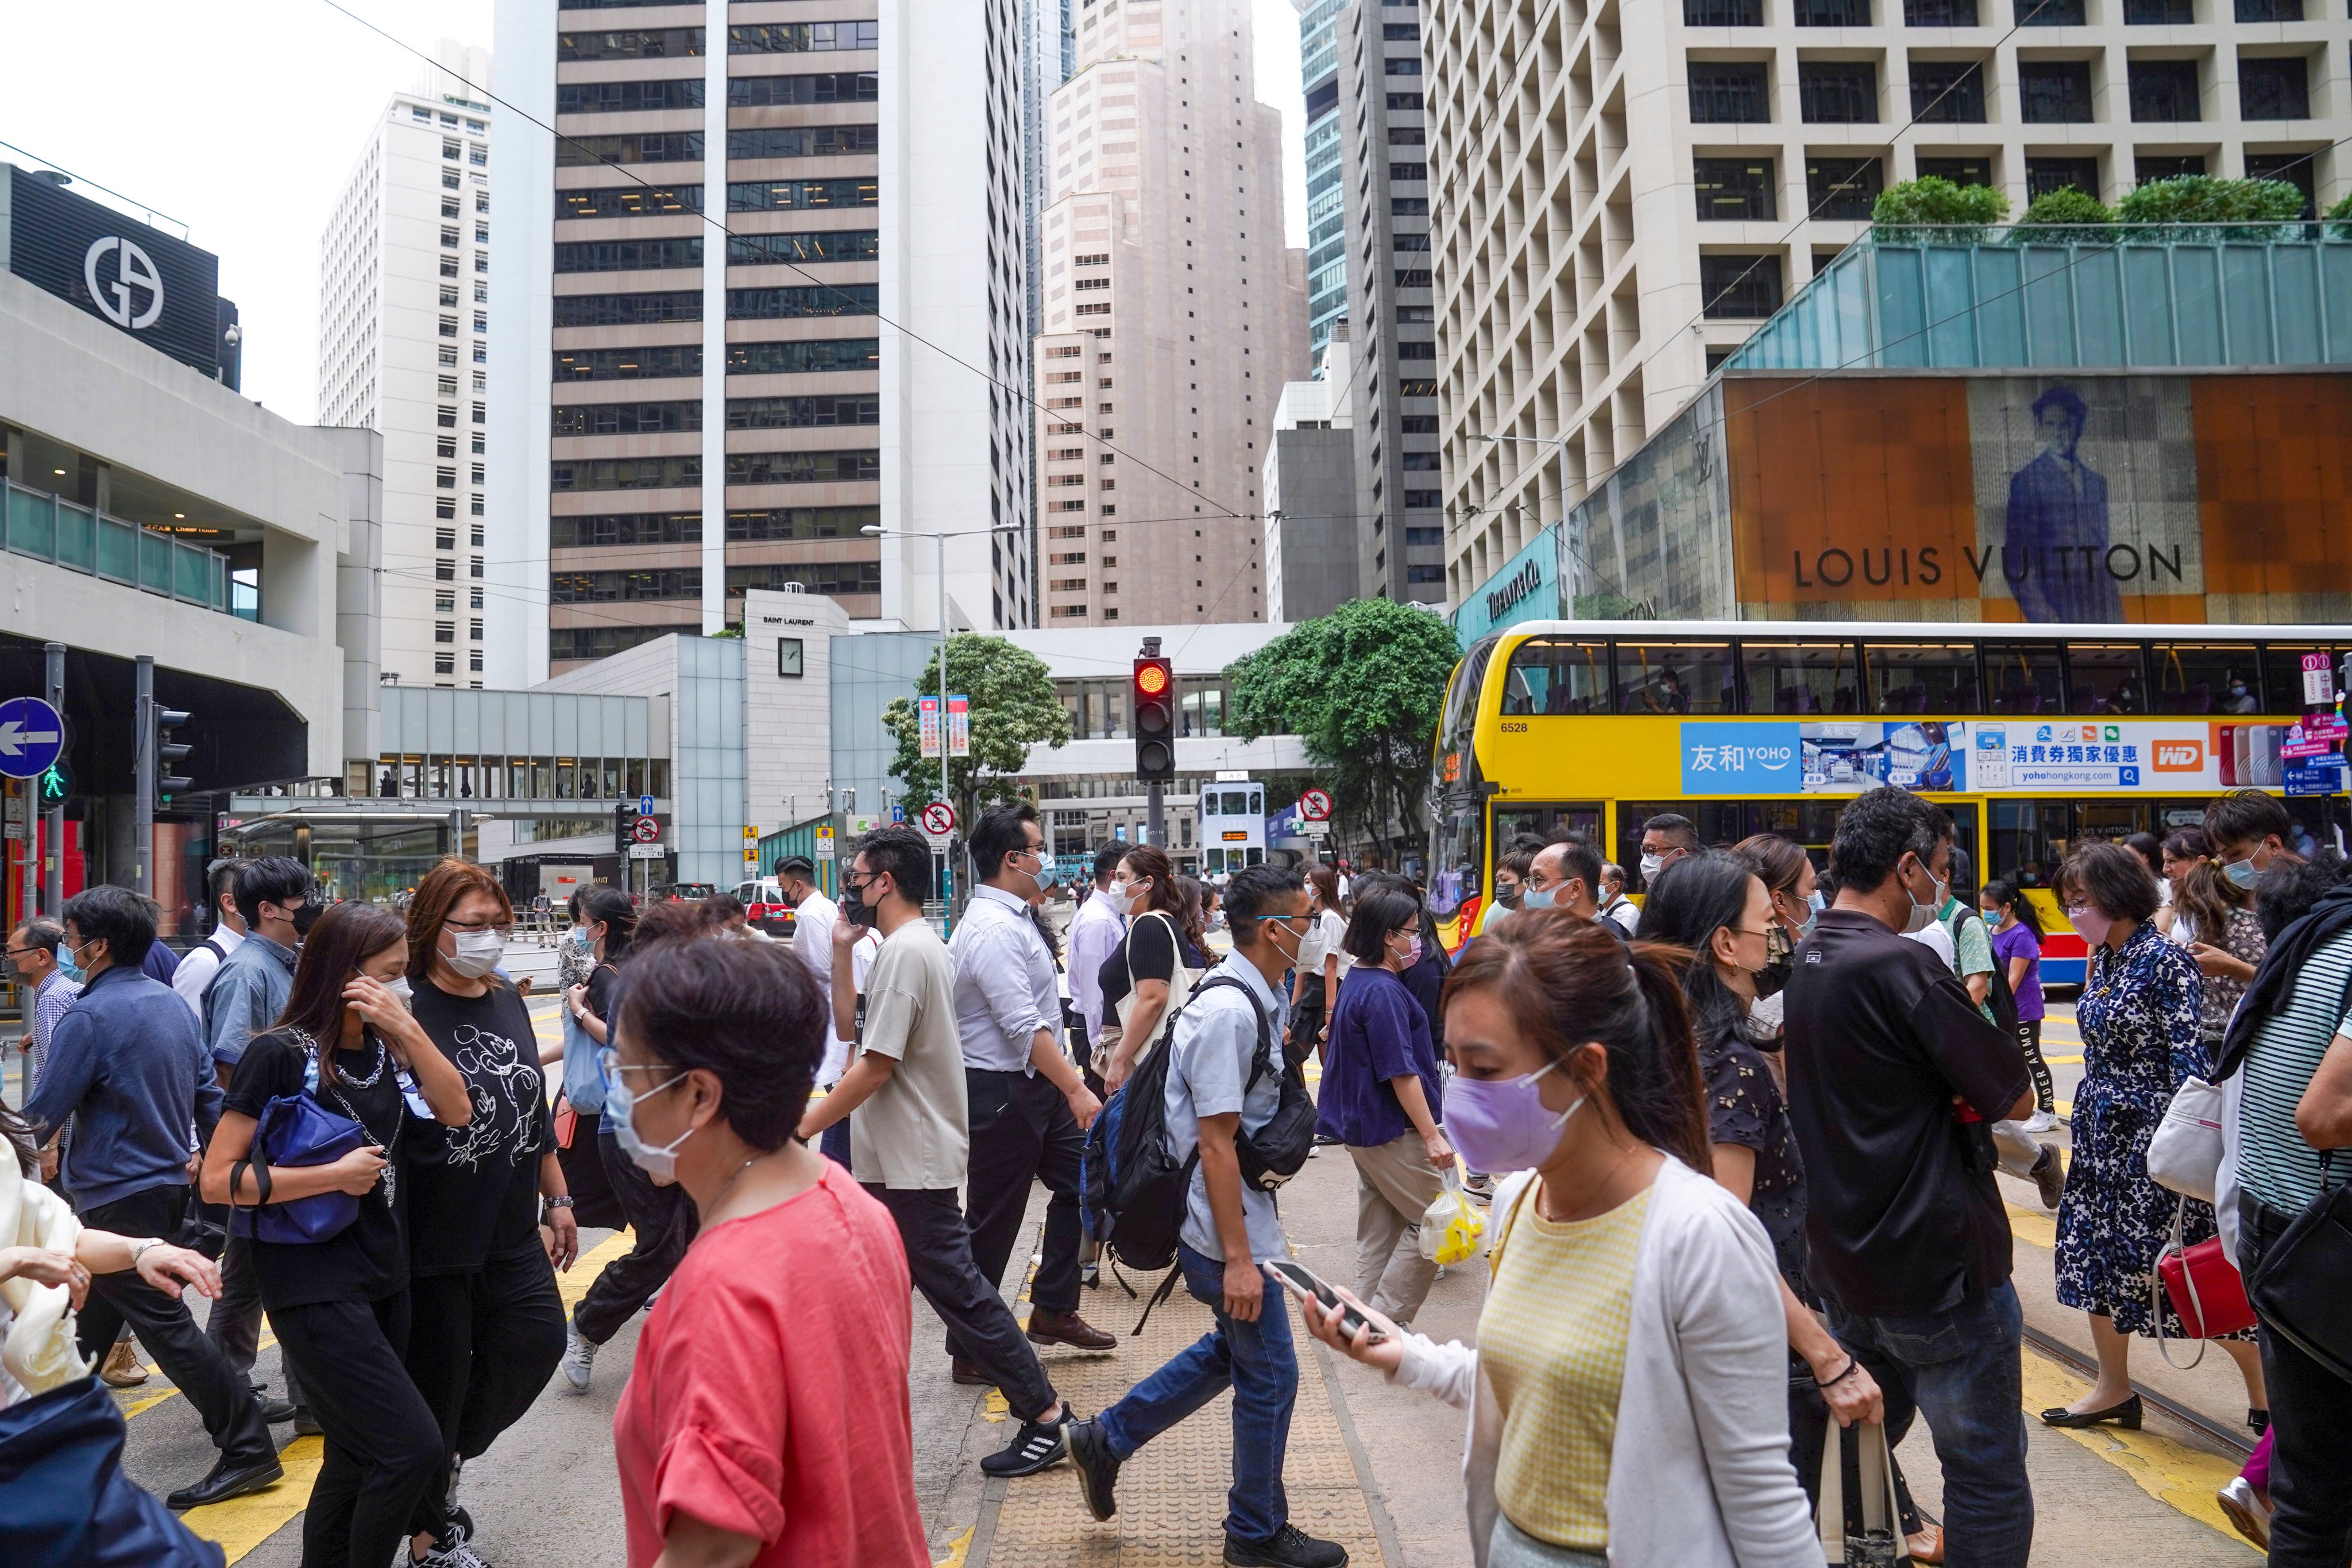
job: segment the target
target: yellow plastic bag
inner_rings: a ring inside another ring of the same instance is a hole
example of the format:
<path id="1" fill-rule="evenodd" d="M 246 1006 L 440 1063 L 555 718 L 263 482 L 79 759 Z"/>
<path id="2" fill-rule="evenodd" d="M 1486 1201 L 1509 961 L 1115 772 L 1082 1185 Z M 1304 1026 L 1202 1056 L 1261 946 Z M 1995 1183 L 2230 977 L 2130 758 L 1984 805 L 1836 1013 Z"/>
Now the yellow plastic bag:
<path id="1" fill-rule="evenodd" d="M 1483 1211 L 1471 1202 L 1462 1187 L 1458 1165 L 1451 1165 L 1444 1171 L 1443 1190 L 1425 1209 L 1419 1226 L 1418 1246 L 1423 1258 L 1441 1266 L 1462 1262 L 1477 1256 L 1484 1245 L 1487 1220 Z"/>

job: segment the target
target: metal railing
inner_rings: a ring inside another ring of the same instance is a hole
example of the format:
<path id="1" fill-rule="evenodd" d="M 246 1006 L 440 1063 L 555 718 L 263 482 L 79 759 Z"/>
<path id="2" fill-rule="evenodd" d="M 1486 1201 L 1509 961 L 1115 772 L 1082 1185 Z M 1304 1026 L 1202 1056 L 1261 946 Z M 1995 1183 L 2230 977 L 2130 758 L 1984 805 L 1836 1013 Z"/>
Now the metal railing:
<path id="1" fill-rule="evenodd" d="M 112 517 L 48 491 L 34 489 L 0 478 L 0 542 L 9 552 L 155 595 L 250 620 L 258 620 L 257 595 L 235 580 L 228 556 L 219 551 L 177 540 L 170 534 Z"/>

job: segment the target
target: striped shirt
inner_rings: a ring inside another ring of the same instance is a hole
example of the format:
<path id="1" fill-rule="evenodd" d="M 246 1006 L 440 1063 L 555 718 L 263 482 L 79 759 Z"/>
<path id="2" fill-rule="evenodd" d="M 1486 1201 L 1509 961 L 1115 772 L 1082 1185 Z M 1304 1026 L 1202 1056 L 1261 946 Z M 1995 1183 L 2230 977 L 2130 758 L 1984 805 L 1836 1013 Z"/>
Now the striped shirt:
<path id="1" fill-rule="evenodd" d="M 80 984 L 66 977 L 62 972 L 54 970 L 36 988 L 35 1014 L 26 1053 L 27 1068 L 24 1087 L 24 1100 L 29 1102 L 46 1066 L 48 1049 L 58 1022 L 80 994 Z"/>
<path id="2" fill-rule="evenodd" d="M 2344 1005 L 2347 979 L 2352 979 L 2352 931 L 2323 942 L 2294 978 L 2291 1001 L 2262 1026 L 2243 1061 L 2244 1085 L 2239 1134 L 2238 1178 L 2242 1190 L 2290 1215 L 2301 1212 L 2323 1189 L 2321 1157 L 2304 1141 L 2295 1125 L 2294 1111 L 2335 1036 L 2351 1025 Z M 2336 1173 L 2338 1184 L 2352 1173 L 2352 1161 L 2345 1161 Z"/>

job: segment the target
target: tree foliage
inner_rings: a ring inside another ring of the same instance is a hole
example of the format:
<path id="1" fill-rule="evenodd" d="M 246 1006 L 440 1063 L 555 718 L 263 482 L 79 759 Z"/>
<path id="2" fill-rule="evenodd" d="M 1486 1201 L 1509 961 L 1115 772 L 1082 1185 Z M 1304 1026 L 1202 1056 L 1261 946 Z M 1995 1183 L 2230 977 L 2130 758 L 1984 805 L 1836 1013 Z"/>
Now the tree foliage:
<path id="1" fill-rule="evenodd" d="M 2205 175 L 2187 175 L 2146 183 L 2120 199 L 2115 211 L 2118 221 L 2139 225 L 2248 224 L 2265 226 L 2289 223 L 2302 216 L 2304 193 L 2291 183 L 2276 180 L 2221 178 Z M 2261 239 L 2277 236 L 2275 229 L 2259 226 L 2252 230 L 2207 232 L 2179 237 Z"/>
<path id="2" fill-rule="evenodd" d="M 1024 769 L 1030 747 L 1042 742 L 1057 748 L 1069 740 L 1069 716 L 1055 694 L 1047 666 L 1034 654 L 997 637 L 961 633 L 950 638 L 947 652 L 951 694 L 969 697 L 971 755 L 949 759 L 950 799 L 958 815 L 960 828 L 969 826 L 979 809 L 1017 797 L 1013 777 Z M 920 756 L 919 715 L 915 699 L 895 698 L 885 710 L 882 721 L 898 742 L 890 773 L 899 781 L 899 799 L 911 821 L 921 808 L 940 797 L 939 759 Z M 939 693 L 939 653 L 934 649 L 917 685 L 919 696 Z"/>
<path id="3" fill-rule="evenodd" d="M 2110 238 L 2116 213 L 2096 198 L 2070 185 L 2042 194 L 2031 203 L 2011 231 L 2011 239 L 2020 243 L 2096 241 Z"/>
<path id="4" fill-rule="evenodd" d="M 1988 186 L 1958 184 L 1942 177 L 1930 175 L 1898 183 L 1883 190 L 1873 205 L 1873 219 L 1879 240 L 1922 240 L 1937 237 L 1963 240 L 1982 237 L 1982 229 L 2000 223 L 2009 213 L 2009 198 L 2001 192 Z M 1937 236 L 1905 233 L 1912 227 L 1932 226 L 1951 232 Z"/>
<path id="5" fill-rule="evenodd" d="M 1367 839 L 1382 837 L 1391 819 L 1412 831 L 1419 822 L 1429 781 L 1433 742 L 1448 679 L 1459 655 L 1454 634 L 1444 619 L 1424 610 L 1378 597 L 1350 601 L 1322 618 L 1303 622 L 1225 671 L 1234 693 L 1225 728 L 1245 739 L 1286 732 L 1298 735 L 1322 784 L 1332 793 L 1339 823 Z"/>

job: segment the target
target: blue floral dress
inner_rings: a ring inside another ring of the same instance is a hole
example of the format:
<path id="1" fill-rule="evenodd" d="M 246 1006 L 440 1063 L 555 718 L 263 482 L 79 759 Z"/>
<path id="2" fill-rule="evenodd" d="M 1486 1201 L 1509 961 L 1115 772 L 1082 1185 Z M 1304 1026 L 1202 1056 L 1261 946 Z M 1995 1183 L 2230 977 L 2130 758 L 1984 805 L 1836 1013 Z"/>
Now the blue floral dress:
<path id="1" fill-rule="evenodd" d="M 2146 1173 L 2147 1148 L 2175 1091 L 2187 1076 L 2210 1072 L 2200 1037 L 2203 979 L 2188 952 L 2143 922 L 2118 951 L 2096 950 L 2076 1014 L 2084 1046 L 2084 1072 L 2072 1110 L 2073 1156 L 2057 1218 L 2056 1294 L 2061 1303 L 2109 1317 L 2117 1331 L 2152 1336 L 2149 1278 L 2158 1254 L 2168 1238 L 2177 1205 L 2186 1201 L 2184 1243 L 2191 1246 L 2216 1234 L 2212 1207 L 2160 1188 Z M 2167 1301 L 2162 1327 L 2166 1337 L 2186 1337 L 2186 1330 Z"/>

